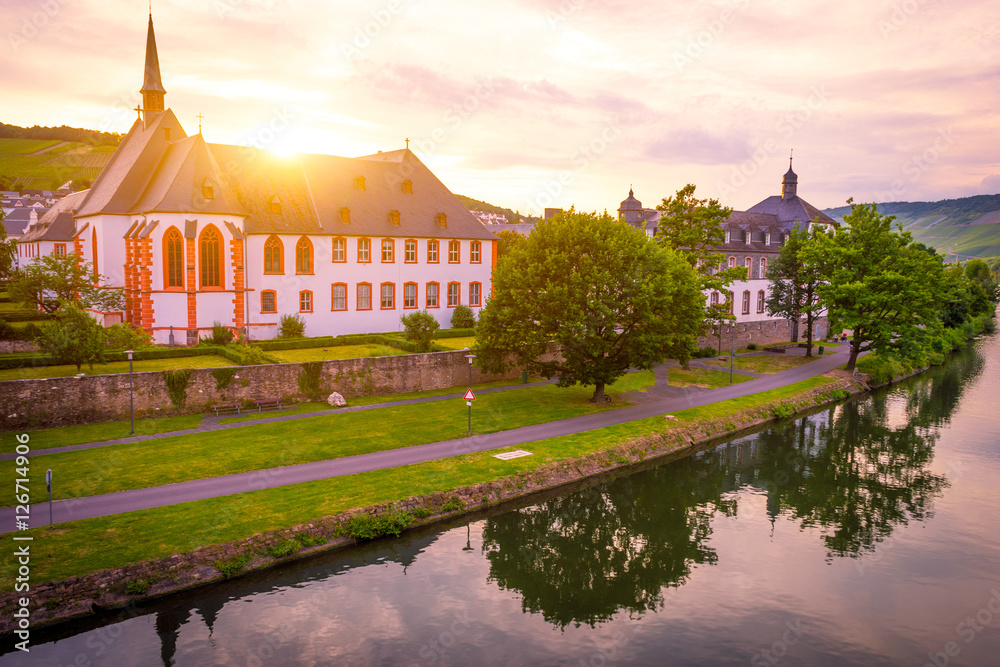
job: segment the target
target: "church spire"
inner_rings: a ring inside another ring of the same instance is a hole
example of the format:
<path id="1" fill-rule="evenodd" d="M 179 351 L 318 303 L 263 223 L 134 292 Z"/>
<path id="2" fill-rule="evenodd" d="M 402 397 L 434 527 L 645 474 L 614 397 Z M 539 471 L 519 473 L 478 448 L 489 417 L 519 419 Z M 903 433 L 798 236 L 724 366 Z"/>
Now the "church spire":
<path id="1" fill-rule="evenodd" d="M 789 163 L 789 170 L 784 174 L 782 182 L 782 199 L 784 200 L 791 199 L 797 196 L 796 192 L 797 188 L 797 175 L 792 168 L 792 155 L 790 152 Z"/>
<path id="2" fill-rule="evenodd" d="M 143 85 L 140 91 L 142 95 L 143 115 L 144 127 L 148 125 L 156 114 L 164 110 L 164 96 L 166 92 L 162 85 L 151 12 L 150 12 L 148 27 Z"/>

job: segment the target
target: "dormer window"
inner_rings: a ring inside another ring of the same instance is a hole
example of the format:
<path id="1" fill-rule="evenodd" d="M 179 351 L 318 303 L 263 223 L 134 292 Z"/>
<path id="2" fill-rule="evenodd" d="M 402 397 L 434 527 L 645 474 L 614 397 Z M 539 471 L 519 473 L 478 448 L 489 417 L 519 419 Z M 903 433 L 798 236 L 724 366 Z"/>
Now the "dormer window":
<path id="1" fill-rule="evenodd" d="M 751 245 L 751 244 L 753 240 L 753 233 L 749 231 L 745 233 L 745 241 L 747 245 Z"/>
<path id="2" fill-rule="evenodd" d="M 282 207 L 279 196 L 276 195 L 270 199 L 268 207 L 271 214 L 276 215 L 282 215 Z"/>
<path id="3" fill-rule="evenodd" d="M 398 226 L 400 225 L 400 214 L 398 210 L 394 210 L 389 212 L 389 220 L 393 225 Z"/>
<path id="4" fill-rule="evenodd" d="M 365 179 L 362 175 L 354 179 L 356 189 L 361 190 L 365 190 L 366 188 Z"/>
<path id="5" fill-rule="evenodd" d="M 725 235 L 725 243 L 729 244 L 731 236 L 731 232 L 730 230 L 726 230 Z"/>
<path id="6" fill-rule="evenodd" d="M 413 193 L 413 185 L 411 180 L 406 180 L 402 182 L 402 189 L 404 193 L 411 194 Z"/>
<path id="7" fill-rule="evenodd" d="M 436 222 L 440 228 L 447 228 L 447 216 L 443 213 L 439 213 L 436 217 Z"/>
<path id="8" fill-rule="evenodd" d="M 202 194 L 204 199 L 210 200 L 214 199 L 214 188 L 212 183 L 209 178 L 205 178 L 202 184 Z"/>
<path id="9" fill-rule="evenodd" d="M 770 245 L 771 243 L 771 234 L 766 232 L 765 237 L 765 245 Z"/>
<path id="10" fill-rule="evenodd" d="M 347 224 L 351 223 L 350 216 L 350 211 L 347 207 L 342 207 L 339 212 L 341 222 Z"/>

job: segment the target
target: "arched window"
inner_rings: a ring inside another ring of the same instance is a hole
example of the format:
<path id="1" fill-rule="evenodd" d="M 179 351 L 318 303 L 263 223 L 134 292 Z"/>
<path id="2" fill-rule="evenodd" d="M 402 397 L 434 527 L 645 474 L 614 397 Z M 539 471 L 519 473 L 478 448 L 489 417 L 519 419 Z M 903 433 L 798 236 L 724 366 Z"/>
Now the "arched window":
<path id="1" fill-rule="evenodd" d="M 381 259 L 382 263 L 394 263 L 394 243 L 393 239 L 381 239 Z"/>
<path id="2" fill-rule="evenodd" d="M 736 265 L 736 259 L 734 256 L 730 256 L 729 259 L 729 267 L 733 269 Z"/>
<path id="3" fill-rule="evenodd" d="M 759 290 L 757 296 L 757 313 L 763 313 L 765 309 L 765 290 Z"/>
<path id="4" fill-rule="evenodd" d="M 748 279 L 753 279 L 752 262 L 752 257 L 745 257 L 745 267 L 748 271 Z"/>
<path id="5" fill-rule="evenodd" d="M 404 283 L 403 302 L 403 309 L 413 309 L 417 308 L 417 284 L 413 282 Z"/>
<path id="6" fill-rule="evenodd" d="M 265 241 L 264 248 L 264 274 L 283 274 L 283 244 L 277 236 L 272 235 Z"/>
<path id="7" fill-rule="evenodd" d="M 332 285 L 331 294 L 332 298 L 331 309 L 335 311 L 343 310 L 347 310 L 347 285 L 344 283 L 336 283 Z"/>
<path id="8" fill-rule="evenodd" d="M 718 305 L 720 296 L 718 292 L 712 292 L 710 300 L 712 306 Z"/>
<path id="9" fill-rule="evenodd" d="M 276 292 L 273 290 L 265 290 L 261 292 L 261 313 L 264 314 L 270 313 L 272 314 L 277 312 L 276 305 Z"/>
<path id="10" fill-rule="evenodd" d="M 386 310 L 395 308 L 395 303 L 394 299 L 395 293 L 395 283 L 382 283 L 380 287 L 381 296 L 380 305 L 381 309 Z"/>
<path id="11" fill-rule="evenodd" d="M 417 263 L 417 241 L 414 239 L 407 239 L 404 243 L 404 263 Z"/>
<path id="12" fill-rule="evenodd" d="M 481 242 L 475 241 L 470 243 L 470 263 L 481 263 Z"/>
<path id="13" fill-rule="evenodd" d="M 183 238 L 176 227 L 171 226 L 165 233 L 163 239 L 163 254 L 165 262 L 164 289 L 184 288 Z"/>
<path id="14" fill-rule="evenodd" d="M 313 245 L 307 237 L 302 237 L 296 245 L 296 274 L 313 274 Z"/>
<path id="15" fill-rule="evenodd" d="M 371 310 L 371 283 L 357 283 L 356 310 Z"/>
<path id="16" fill-rule="evenodd" d="M 760 278 L 766 278 L 767 266 L 767 262 L 768 262 L 767 258 L 761 258 L 760 263 Z"/>
<path id="17" fill-rule="evenodd" d="M 469 306 L 478 307 L 481 305 L 481 283 L 477 282 L 471 282 L 469 288 Z"/>
<path id="18" fill-rule="evenodd" d="M 429 282 L 426 286 L 426 308 L 435 308 L 439 307 L 438 297 L 439 289 L 439 283 L 435 282 Z"/>
<path id="19" fill-rule="evenodd" d="M 460 263 L 460 242 L 456 240 L 453 241 L 449 241 L 448 252 L 448 259 L 449 263 Z"/>
<path id="20" fill-rule="evenodd" d="M 460 284 L 456 282 L 452 282 L 447 285 L 447 306 L 450 308 L 457 307 L 460 303 Z"/>
<path id="21" fill-rule="evenodd" d="M 429 240 L 427 243 L 427 263 L 439 263 L 439 242 L 436 240 Z"/>
<path id="22" fill-rule="evenodd" d="M 202 232 L 199 239 L 199 256 L 200 288 L 223 288 L 222 242 L 222 238 L 217 228 L 210 224 Z"/>
<path id="23" fill-rule="evenodd" d="M 309 290 L 304 290 L 299 292 L 300 305 L 300 312 L 305 313 L 309 313 L 313 311 L 313 293 Z"/>
<path id="24" fill-rule="evenodd" d="M 346 238 L 334 238 L 332 242 L 332 261 L 339 263 L 346 262 Z"/>
<path id="25" fill-rule="evenodd" d="M 750 290 L 745 290 L 742 295 L 742 314 L 750 314 Z"/>

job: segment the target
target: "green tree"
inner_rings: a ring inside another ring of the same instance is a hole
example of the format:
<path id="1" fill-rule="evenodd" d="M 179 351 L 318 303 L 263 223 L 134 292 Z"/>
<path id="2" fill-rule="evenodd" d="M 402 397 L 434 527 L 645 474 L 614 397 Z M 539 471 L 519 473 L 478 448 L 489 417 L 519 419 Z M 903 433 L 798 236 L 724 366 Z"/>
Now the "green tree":
<path id="1" fill-rule="evenodd" d="M 9 284 L 8 291 L 12 300 L 49 312 L 55 312 L 63 304 L 74 302 L 83 309 L 93 309 L 105 312 L 124 311 L 127 305 L 123 290 L 114 288 L 109 283 L 102 283 L 103 276 L 96 275 L 90 262 L 79 262 L 76 254 L 70 253 L 63 256 L 43 255 L 18 270 Z"/>
<path id="2" fill-rule="evenodd" d="M 766 301 L 766 307 L 769 315 L 792 320 L 794 324 L 793 340 L 797 340 L 797 335 L 800 320 L 804 315 L 806 322 L 807 357 L 812 357 L 814 323 L 825 312 L 825 305 L 819 295 L 818 287 L 823 279 L 815 262 L 806 262 L 802 251 L 820 232 L 814 227 L 811 233 L 796 225 L 788 236 L 778 255 L 768 267 L 769 295 Z"/>
<path id="3" fill-rule="evenodd" d="M 463 303 L 454 308 L 452 312 L 451 323 L 452 328 L 459 329 L 467 329 L 474 328 L 476 324 L 475 314 L 471 308 Z"/>
<path id="4" fill-rule="evenodd" d="M 102 363 L 106 344 L 103 328 L 85 311 L 72 302 L 63 304 L 54 322 L 45 323 L 37 340 L 38 346 L 58 363 L 75 365 L 78 371 L 85 362 L 92 370 L 95 363 Z"/>
<path id="5" fill-rule="evenodd" d="M 514 247 L 521 241 L 525 239 L 525 235 L 513 230 L 505 230 L 495 233 L 499 240 L 497 242 L 498 247 L 497 252 L 497 257 L 498 261 L 509 254 Z"/>
<path id="6" fill-rule="evenodd" d="M 6 280 L 11 277 L 16 256 L 16 240 L 7 238 L 6 227 L 2 224 L 5 217 L 2 209 L 0 209 L 0 280 Z"/>
<path id="7" fill-rule="evenodd" d="M 829 234 L 818 234 L 803 250 L 804 261 L 816 265 L 823 279 L 817 290 L 829 309 L 831 318 L 852 331 L 854 339 L 846 369 L 853 370 L 859 353 L 866 350 L 893 351 L 911 358 L 916 354 L 925 335 L 923 328 L 937 320 L 943 296 L 943 267 L 941 258 L 913 247 L 910 233 L 892 230 L 894 217 L 880 214 L 875 204 L 856 204 L 848 200 L 853 210 L 844 217 L 845 226 Z"/>
<path id="8" fill-rule="evenodd" d="M 965 276 L 970 284 L 970 295 L 971 299 L 970 308 L 972 316 L 995 312 L 996 304 L 1000 299 L 1000 286 L 997 279 L 990 270 L 986 262 L 980 259 L 974 259 L 965 264 Z"/>
<path id="9" fill-rule="evenodd" d="M 663 199 L 656 208 L 661 214 L 655 239 L 658 244 L 679 254 L 696 271 L 700 289 L 704 291 L 716 291 L 725 295 L 734 281 L 748 279 L 746 267 L 724 267 L 725 256 L 717 248 L 724 243 L 725 233 L 722 226 L 732 213 L 732 209 L 721 205 L 717 199 L 699 199 L 695 197 L 696 185 L 688 184 L 672 196 Z M 679 360 L 685 367 L 695 346 L 698 333 L 707 331 L 728 317 L 702 318 L 696 332 L 684 340 L 679 340 L 669 351 L 670 356 Z M 708 315 L 710 311 L 702 308 L 703 314 Z"/>
<path id="10" fill-rule="evenodd" d="M 414 343 L 417 347 L 418 351 L 425 352 L 429 350 L 433 339 L 440 326 L 436 319 L 426 310 L 421 310 L 410 314 L 402 316 L 401 321 L 404 327 L 406 338 Z"/>
<path id="11" fill-rule="evenodd" d="M 682 257 L 651 242 L 644 233 L 605 215 L 580 213 L 573 209 L 538 223 L 532 233 L 514 248 L 508 259 L 495 267 L 493 280 L 494 294 L 481 313 L 477 329 L 477 364 L 487 372 L 498 373 L 520 364 L 545 377 L 559 376 L 558 386 L 595 385 L 593 401 L 604 402 L 604 388 L 632 368 L 647 369 L 664 359 L 666 350 L 695 335 L 702 321 L 704 304 L 695 272 Z M 548 361 L 538 360 L 551 341 L 561 345 L 561 358 Z"/>

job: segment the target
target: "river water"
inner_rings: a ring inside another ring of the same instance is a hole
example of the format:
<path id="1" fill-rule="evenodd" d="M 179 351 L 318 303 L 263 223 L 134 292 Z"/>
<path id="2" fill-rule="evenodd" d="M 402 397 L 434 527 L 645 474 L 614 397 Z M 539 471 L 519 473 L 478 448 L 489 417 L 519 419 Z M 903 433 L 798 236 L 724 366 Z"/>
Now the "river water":
<path id="1" fill-rule="evenodd" d="M 1000 665 L 1000 335 L 981 340 L 940 367 L 886 390 L 733 441 L 691 457 L 476 516 L 462 522 L 344 551 L 41 633 L 29 654 L 7 652 L 0 665 L 594 665 Z"/>

